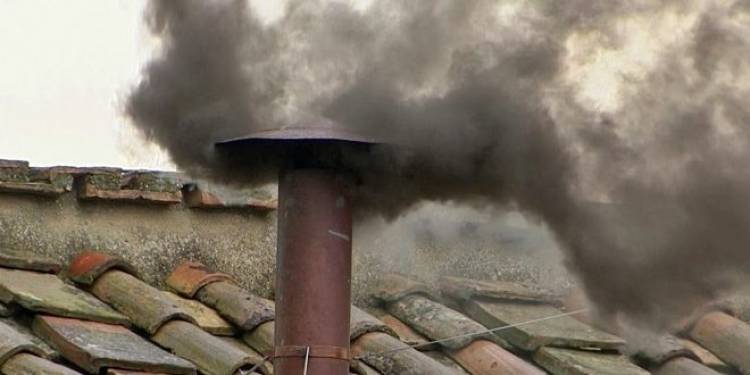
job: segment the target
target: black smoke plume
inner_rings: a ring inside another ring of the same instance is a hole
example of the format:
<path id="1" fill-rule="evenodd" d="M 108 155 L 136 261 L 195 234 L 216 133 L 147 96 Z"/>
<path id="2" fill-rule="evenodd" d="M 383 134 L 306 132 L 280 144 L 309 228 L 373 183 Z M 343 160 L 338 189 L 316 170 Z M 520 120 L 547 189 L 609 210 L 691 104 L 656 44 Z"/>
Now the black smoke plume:
<path id="1" fill-rule="evenodd" d="M 750 7 L 747 1 L 652 0 L 494 1 L 487 0 L 379 1 L 288 0 L 280 19 L 264 20 L 246 0 L 153 0 L 145 16 L 150 29 L 161 42 L 161 54 L 150 62 L 126 103 L 126 113 L 145 136 L 166 148 L 177 165 L 190 173 L 241 183 L 264 182 L 269 175 L 258 165 L 241 167 L 218 156 L 212 145 L 217 141 L 309 120 L 326 119 L 399 144 L 401 152 L 394 154 L 375 148 L 358 193 L 366 213 L 395 217 L 424 200 L 449 201 L 482 206 L 518 208 L 548 225 L 567 254 L 568 266 L 580 276 L 590 297 L 607 317 L 628 316 L 660 327 L 719 295 L 747 277 L 750 260 L 750 101 Z M 620 74 L 611 81 L 590 85 L 579 72 L 610 63 Z M 585 91 L 612 88 L 616 99 L 603 104 L 589 99 Z M 633 60 L 637 63 L 618 68 L 617 63 Z"/>

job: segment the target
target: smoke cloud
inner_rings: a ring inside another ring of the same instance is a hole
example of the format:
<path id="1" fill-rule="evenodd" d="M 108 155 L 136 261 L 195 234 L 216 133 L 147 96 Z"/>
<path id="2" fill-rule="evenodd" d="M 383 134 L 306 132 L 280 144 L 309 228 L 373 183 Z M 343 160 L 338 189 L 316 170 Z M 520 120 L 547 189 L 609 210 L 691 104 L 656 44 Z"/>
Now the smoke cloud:
<path id="1" fill-rule="evenodd" d="M 126 103 L 126 113 L 147 138 L 163 146 L 181 169 L 197 175 L 238 182 L 264 182 L 270 174 L 248 167 L 240 174 L 238 165 L 214 152 L 213 143 L 257 131 L 323 118 L 399 144 L 398 153 L 375 147 L 357 192 L 363 212 L 394 218 L 423 201 L 444 201 L 478 206 L 513 207 L 546 224 L 566 253 L 567 265 L 579 276 L 590 298 L 608 318 L 623 316 L 663 328 L 747 277 L 750 237 L 750 95 L 750 4 L 745 0 L 510 1 L 494 0 L 378 1 L 288 0 L 280 19 L 264 21 L 252 5 L 240 0 L 154 0 L 146 13 L 147 25 L 162 44 L 162 53 L 149 64 Z"/>

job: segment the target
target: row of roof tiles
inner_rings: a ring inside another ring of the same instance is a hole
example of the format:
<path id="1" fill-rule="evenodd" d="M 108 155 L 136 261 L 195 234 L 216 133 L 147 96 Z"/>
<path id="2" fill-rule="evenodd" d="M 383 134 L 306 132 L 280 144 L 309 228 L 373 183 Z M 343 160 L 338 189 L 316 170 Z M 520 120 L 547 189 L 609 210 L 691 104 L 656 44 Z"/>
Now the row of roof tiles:
<path id="1" fill-rule="evenodd" d="M 141 281 L 136 270 L 121 259 L 98 252 L 83 252 L 62 272 L 58 263 L 23 252 L 2 250 L 0 256 L 0 372 L 7 374 L 240 374 L 256 366 L 256 374 L 272 374 L 272 366 L 262 358 L 273 350 L 274 304 L 239 287 L 230 276 L 212 271 L 197 263 L 182 263 L 165 281 L 171 291 L 160 290 Z M 750 307 L 740 299 L 703 315 L 678 337 L 665 336 L 632 357 L 623 354 L 624 340 L 565 314 L 559 298 L 533 292 L 518 285 L 443 277 L 435 289 L 395 274 L 384 277 L 377 296 L 382 305 L 367 312 L 353 306 L 351 326 L 352 372 L 363 375 L 471 374 L 475 375 L 496 374 L 634 374 L 750 374 L 750 326 L 744 320 Z M 497 327 L 506 327 L 493 333 L 474 334 Z"/>
<path id="2" fill-rule="evenodd" d="M 272 197 L 249 194 L 235 194 L 230 199 L 219 189 L 212 189 L 208 184 L 202 184 L 189 180 L 181 174 L 164 172 L 134 171 L 112 168 L 49 167 L 43 168 L 30 167 L 27 161 L 0 160 L 0 192 L 19 194 L 29 194 L 50 197 L 58 197 L 64 194 L 73 193 L 81 200 L 93 200 L 131 202 L 164 205 L 182 205 L 192 208 L 223 208 L 227 207 L 252 208 L 259 210 L 272 210 L 276 208 L 276 200 Z M 237 200 L 236 195 L 242 196 Z"/>

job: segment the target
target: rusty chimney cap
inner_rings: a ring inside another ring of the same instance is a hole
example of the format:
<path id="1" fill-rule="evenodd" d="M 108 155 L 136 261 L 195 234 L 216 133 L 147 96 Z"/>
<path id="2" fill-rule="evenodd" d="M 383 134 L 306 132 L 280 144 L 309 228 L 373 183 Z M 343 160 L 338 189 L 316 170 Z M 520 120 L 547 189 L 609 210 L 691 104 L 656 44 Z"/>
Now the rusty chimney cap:
<path id="1" fill-rule="evenodd" d="M 216 146 L 220 148 L 229 147 L 233 147 L 248 143 L 273 141 L 302 142 L 309 141 L 348 142 L 366 144 L 374 144 L 381 143 L 376 140 L 357 133 L 351 129 L 329 120 L 318 120 L 307 122 L 299 123 L 277 129 L 273 129 L 258 131 L 244 136 L 223 141 L 217 142 Z"/>
<path id="2" fill-rule="evenodd" d="M 215 143 L 215 147 L 221 157 L 228 163 L 262 174 L 267 171 L 291 167 L 301 168 L 305 167 L 326 168 L 358 173 L 373 168 L 371 147 L 385 143 L 358 133 L 352 129 L 348 128 L 329 120 L 315 120 L 296 124 L 276 129 L 255 132 L 245 136 Z"/>

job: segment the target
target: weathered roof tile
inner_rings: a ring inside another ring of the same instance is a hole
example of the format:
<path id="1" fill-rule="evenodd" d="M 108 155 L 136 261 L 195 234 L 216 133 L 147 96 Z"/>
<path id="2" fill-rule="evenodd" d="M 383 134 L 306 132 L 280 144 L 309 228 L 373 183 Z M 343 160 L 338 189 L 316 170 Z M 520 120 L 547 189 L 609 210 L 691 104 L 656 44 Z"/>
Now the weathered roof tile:
<path id="1" fill-rule="evenodd" d="M 268 211 L 275 210 L 278 205 L 277 200 L 272 198 L 263 199 L 250 196 L 244 196 L 242 200 L 227 200 L 222 198 L 214 192 L 202 188 L 196 184 L 186 184 L 183 190 L 184 199 L 188 207 L 195 208 L 213 209 L 220 208 L 249 208 L 262 211 Z"/>
<path id="2" fill-rule="evenodd" d="M 179 184 L 168 179 L 162 178 L 155 174 L 138 172 L 126 175 L 118 173 L 101 173 L 89 174 L 82 177 L 78 193 L 81 200 L 106 200 L 140 202 L 146 202 L 160 204 L 177 204 L 182 202 L 182 195 Z"/>
<path id="3" fill-rule="evenodd" d="M 195 322 L 194 318 L 183 308 L 161 291 L 151 286 L 129 274 L 118 270 L 111 270 L 98 277 L 91 288 L 91 292 L 102 300 L 108 303 L 124 315 L 128 316 L 135 325 L 152 335 L 163 325 L 171 320 L 178 319 Z"/>
<path id="4" fill-rule="evenodd" d="M 742 290 L 737 292 L 733 295 L 720 303 L 723 308 L 739 319 L 750 324 L 750 291 L 746 290 Z"/>
<path id="5" fill-rule="evenodd" d="M 351 364 L 351 368 L 356 374 L 363 375 L 381 375 L 381 373 L 363 362 L 358 360 L 353 360 Z"/>
<path id="6" fill-rule="evenodd" d="M 464 368 L 474 375 L 491 375 L 495 374 L 522 375 L 543 375 L 544 372 L 494 343 L 486 340 L 478 340 L 461 349 L 455 350 L 450 352 L 450 356 Z"/>
<path id="7" fill-rule="evenodd" d="M 417 350 L 424 351 L 434 350 L 440 346 L 436 345 L 431 345 L 427 344 L 429 340 L 424 336 L 394 316 L 389 314 L 387 314 L 377 317 L 392 329 L 401 339 L 405 343 L 410 346 L 414 346 Z"/>
<path id="8" fill-rule="evenodd" d="M 725 313 L 716 311 L 706 314 L 696 322 L 690 333 L 690 337 L 724 361 L 736 367 L 744 374 L 750 374 L 750 331 L 750 325 L 739 320 Z"/>
<path id="9" fill-rule="evenodd" d="M 718 372 L 692 359 L 683 357 L 678 357 L 670 360 L 652 371 L 653 374 L 658 375 L 720 375 Z"/>
<path id="10" fill-rule="evenodd" d="M 28 270 L 51 273 L 57 273 L 61 270 L 62 266 L 58 261 L 45 257 L 39 255 L 33 252 L 29 251 L 5 248 L 0 248 L 0 266 L 8 268 Z"/>
<path id="11" fill-rule="evenodd" d="M 440 350 L 432 350 L 430 351 L 422 351 L 425 355 L 429 357 L 446 367 L 453 371 L 454 374 L 459 375 L 475 375 L 468 372 L 455 361 L 450 357 Z"/>
<path id="12" fill-rule="evenodd" d="M 712 369 L 721 373 L 735 373 L 732 367 L 717 357 L 712 353 L 698 344 L 692 341 L 684 339 L 680 339 L 681 344 L 691 351 L 703 364 Z"/>
<path id="13" fill-rule="evenodd" d="M 1 322 L 11 327 L 19 334 L 23 336 L 33 343 L 33 345 L 39 349 L 42 357 L 46 359 L 55 360 L 59 358 L 60 354 L 53 348 L 40 338 L 33 333 L 31 329 L 21 324 L 17 321 L 12 319 L 0 319 Z"/>
<path id="14" fill-rule="evenodd" d="M 84 369 L 96 374 L 107 368 L 115 368 L 167 373 L 172 374 L 195 374 L 195 368 L 188 362 L 176 357 L 145 340 L 122 326 L 90 322 L 73 319 L 45 316 L 37 316 L 34 321 L 33 326 L 35 332 L 60 351 L 64 357 Z"/>
<path id="15" fill-rule="evenodd" d="M 170 274 L 166 281 L 168 286 L 182 295 L 189 298 L 193 297 L 209 306 L 214 308 L 219 314 L 245 331 L 251 331 L 261 324 L 273 320 L 275 314 L 273 302 L 249 293 L 234 283 L 230 277 L 224 274 L 211 272 L 203 265 L 199 263 L 183 263 Z"/>
<path id="16" fill-rule="evenodd" d="M 193 298 L 199 289 L 211 283 L 222 281 L 233 282 L 232 278 L 228 275 L 221 273 L 216 273 L 211 271 L 203 264 L 195 262 L 185 262 L 176 267 L 166 280 L 166 284 L 173 290 L 179 294 L 188 298 Z"/>
<path id="17" fill-rule="evenodd" d="M 273 302 L 251 294 L 232 282 L 222 281 L 207 284 L 197 292 L 196 299 L 216 309 L 220 314 L 243 330 L 251 330 L 263 323 L 274 319 L 275 313 Z"/>
<path id="18" fill-rule="evenodd" d="M 49 183 L 27 182 L 22 183 L 20 182 L 14 182 L 0 181 L 0 192 L 39 195 L 53 197 L 63 194 L 67 191 L 64 187 L 56 186 Z"/>
<path id="19" fill-rule="evenodd" d="M 97 251 L 86 250 L 79 253 L 71 262 L 68 268 L 67 273 L 68 278 L 79 284 L 88 285 L 93 284 L 95 280 L 105 272 L 115 269 L 121 270 L 134 276 L 139 277 L 136 269 L 130 264 L 121 258 Z"/>
<path id="20" fill-rule="evenodd" d="M 434 299 L 438 299 L 427 285 L 396 274 L 386 274 L 380 281 L 377 292 L 375 294 L 376 297 L 386 302 L 391 302 L 396 301 L 406 296 L 414 294 L 419 294 L 431 297 Z"/>
<path id="21" fill-rule="evenodd" d="M 18 353 L 7 361 L 0 367 L 0 371 L 4 374 L 43 375 L 80 375 L 80 373 L 71 369 L 32 354 L 24 353 Z"/>
<path id="22" fill-rule="evenodd" d="M 532 320 L 546 318 L 563 314 L 561 310 L 549 305 L 505 302 L 490 302 L 471 300 L 464 303 L 464 310 L 471 317 L 487 327 L 492 328 L 509 325 L 513 327 L 496 332 L 497 334 L 515 346 L 528 351 L 532 351 L 542 346 L 556 346 L 587 349 L 591 348 L 602 349 L 618 349 L 624 346 L 624 341 L 616 336 L 600 331 L 568 316 L 561 316 L 555 319 L 547 320 L 533 324 L 517 325 Z"/>
<path id="23" fill-rule="evenodd" d="M 266 360 L 264 356 L 258 352 L 244 344 L 243 342 L 235 338 L 231 337 L 222 337 L 222 341 L 223 340 L 238 349 L 245 353 L 250 359 L 253 365 L 260 364 L 256 371 L 263 374 L 273 374 L 273 366 L 272 359 Z"/>
<path id="24" fill-rule="evenodd" d="M 275 325 L 273 321 L 269 321 L 264 323 L 263 323 L 251 331 L 245 332 L 242 336 L 242 340 L 258 352 L 265 353 L 273 351 L 274 345 L 274 335 Z"/>
<path id="25" fill-rule="evenodd" d="M 352 345 L 352 355 L 358 358 L 385 375 L 445 375 L 454 374 L 451 370 L 424 354 L 408 346 L 394 337 L 384 333 L 374 332 L 359 337 Z"/>
<path id="26" fill-rule="evenodd" d="M 194 363 L 204 373 L 211 375 L 231 375 L 242 369 L 248 370 L 254 363 L 250 355 L 234 346 L 219 338 L 211 335 L 198 327 L 188 322 L 176 320 L 163 325 L 151 339 L 163 347 L 170 349 L 173 353 Z"/>
<path id="27" fill-rule="evenodd" d="M 405 322 L 420 333 L 433 340 L 437 340 L 452 337 L 460 337 L 453 340 L 441 342 L 440 345 L 450 349 L 462 349 L 474 341 L 483 338 L 506 345 L 491 334 L 471 336 L 466 336 L 485 331 L 485 327 L 473 320 L 468 318 L 460 313 L 420 295 L 409 295 L 388 304 L 387 308 L 389 312 L 399 319 Z"/>
<path id="28" fill-rule="evenodd" d="M 183 309 L 186 313 L 192 317 L 196 324 L 208 332 L 215 335 L 228 336 L 233 336 L 236 332 L 234 327 L 225 320 L 213 309 L 195 300 L 186 299 L 170 292 L 163 292 L 169 299 Z"/>
<path id="29" fill-rule="evenodd" d="M 534 302 L 556 302 L 558 298 L 542 293 L 533 291 L 519 284 L 508 282 L 492 282 L 454 277 L 442 277 L 439 281 L 441 292 L 454 299 L 461 300 L 466 300 L 474 298 L 517 301 Z"/>
<path id="30" fill-rule="evenodd" d="M 27 161 L 16 160 L 0 159 L 0 167 L 24 167 L 28 168 L 29 166 L 29 162 Z"/>
<path id="31" fill-rule="evenodd" d="M 350 337 L 352 341 L 364 334 L 374 332 L 382 332 L 393 336 L 398 337 L 397 333 L 394 331 L 387 325 L 370 314 L 360 309 L 355 306 L 351 306 L 350 327 Z"/>
<path id="32" fill-rule="evenodd" d="M 9 165 L 7 166 L 0 166 L 0 191 L 6 192 L 30 194 L 49 196 L 57 196 L 73 189 L 73 176 L 46 168 L 29 168 L 28 165 Z"/>
<path id="33" fill-rule="evenodd" d="M 536 362 L 554 375 L 648 375 L 649 372 L 629 362 L 626 357 L 618 354 L 608 354 L 571 349 L 559 348 L 545 347 L 538 350 L 534 356 Z"/>
<path id="34" fill-rule="evenodd" d="M 26 336 L 20 333 L 11 326 L 3 322 L 0 322 L 0 365 L 4 363 L 14 355 L 20 352 L 29 352 L 43 357 L 45 353 Z"/>
<path id="35" fill-rule="evenodd" d="M 638 351 L 634 354 L 634 358 L 638 361 L 648 366 L 658 366 L 675 358 L 682 357 L 692 358 L 698 360 L 697 356 L 683 345 L 677 337 L 667 334 L 653 335 L 650 337 L 644 337 L 639 343 Z"/>
<path id="36" fill-rule="evenodd" d="M 0 301 L 7 304 L 17 304 L 28 310 L 62 316 L 119 324 L 130 324 L 128 319 L 89 294 L 65 283 L 55 275 L 33 272 L 0 268 Z"/>

